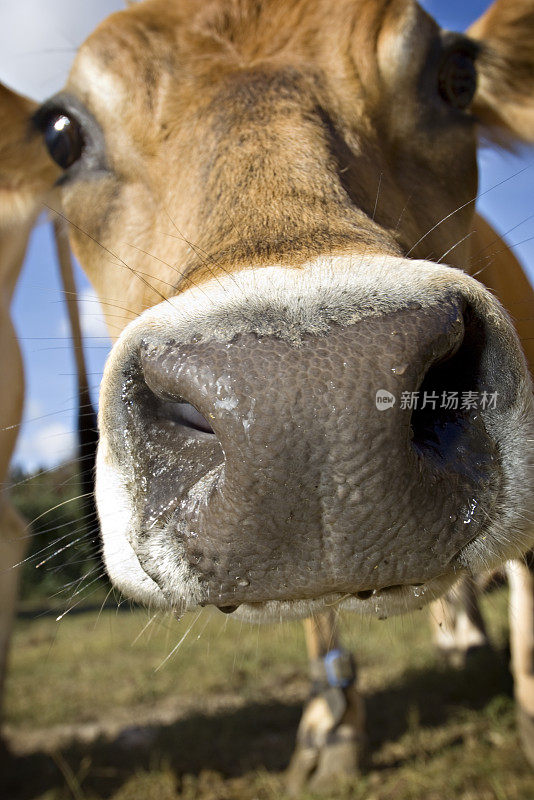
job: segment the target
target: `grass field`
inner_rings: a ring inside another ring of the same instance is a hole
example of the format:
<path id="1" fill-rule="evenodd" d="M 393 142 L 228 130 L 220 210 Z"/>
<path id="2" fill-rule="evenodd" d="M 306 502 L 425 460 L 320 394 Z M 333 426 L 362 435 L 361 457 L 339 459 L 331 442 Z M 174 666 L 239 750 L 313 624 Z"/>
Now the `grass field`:
<path id="1" fill-rule="evenodd" d="M 307 665 L 301 624 L 249 627 L 210 610 L 177 621 L 168 616 L 151 620 L 144 611 L 102 611 L 66 617 L 58 624 L 53 616 L 18 622 L 7 689 L 6 738 L 13 755 L 1 769 L 1 800 L 97 800 L 255 800 L 277 800 L 284 796 L 283 779 L 307 689 Z M 361 777 L 340 787 L 331 797 L 355 800 L 534 800 L 534 776 L 522 755 L 514 727 L 514 713 L 506 651 L 506 592 L 501 590 L 485 597 L 484 603 L 496 652 L 457 673 L 437 663 L 430 641 L 427 613 L 382 622 L 349 616 L 342 618 L 343 639 L 358 656 L 361 689 L 366 693 L 371 754 L 369 768 Z M 184 635 L 179 649 L 166 659 Z"/>

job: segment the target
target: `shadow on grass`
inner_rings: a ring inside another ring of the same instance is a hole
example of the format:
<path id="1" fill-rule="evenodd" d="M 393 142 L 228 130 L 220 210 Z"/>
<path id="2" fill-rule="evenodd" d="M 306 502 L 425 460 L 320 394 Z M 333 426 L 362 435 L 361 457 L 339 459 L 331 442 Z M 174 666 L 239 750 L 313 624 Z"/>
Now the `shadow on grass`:
<path id="1" fill-rule="evenodd" d="M 241 776 L 261 768 L 276 773 L 285 769 L 291 754 L 301 711 L 300 704 L 265 703 L 250 704 L 240 709 L 209 715 L 193 715 L 170 724 L 124 729 L 116 739 L 99 738 L 88 744 L 74 742 L 57 753 L 37 752 L 20 757 L 0 754 L 0 797 L 12 800 L 30 800 L 52 789 L 59 789 L 73 780 L 87 793 L 104 798 L 110 797 L 133 775 L 142 770 L 170 767 L 179 781 L 183 774 L 195 775 L 204 770 L 213 770 L 229 778 Z M 414 708 L 418 726 L 429 728 L 444 725 L 460 709 L 482 710 L 496 695 L 512 695 L 512 682 L 507 666 L 507 653 L 484 653 L 472 660 L 462 672 L 436 665 L 433 669 L 407 671 L 402 680 L 367 697 L 368 733 L 372 751 L 377 751 L 385 742 L 398 740 L 413 724 Z"/>

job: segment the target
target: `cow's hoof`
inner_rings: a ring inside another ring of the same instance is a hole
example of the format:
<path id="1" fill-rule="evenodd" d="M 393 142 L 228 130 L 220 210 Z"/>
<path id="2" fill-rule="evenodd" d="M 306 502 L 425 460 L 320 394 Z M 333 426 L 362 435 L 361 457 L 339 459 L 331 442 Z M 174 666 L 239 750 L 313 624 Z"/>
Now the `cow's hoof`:
<path id="1" fill-rule="evenodd" d="M 517 709 L 517 725 L 524 753 L 531 766 L 534 768 L 534 716 L 523 709 L 518 704 Z"/>
<path id="2" fill-rule="evenodd" d="M 328 793 L 338 784 L 359 774 L 362 763 L 365 757 L 364 752 L 365 747 L 361 739 L 355 739 L 353 729 L 349 726 L 341 725 L 329 738 L 320 749 L 298 747 L 294 755 L 286 777 L 286 784 L 288 792 L 291 796 L 296 797 L 305 789 L 318 793 Z"/>
<path id="3" fill-rule="evenodd" d="M 286 785 L 290 796 L 298 796 L 305 788 L 314 792 L 323 793 L 332 790 L 339 782 L 357 776 L 366 759 L 366 743 L 363 728 L 363 711 L 361 698 L 356 691 L 329 688 L 310 700 L 304 712 L 297 738 L 297 747 L 286 774 Z"/>

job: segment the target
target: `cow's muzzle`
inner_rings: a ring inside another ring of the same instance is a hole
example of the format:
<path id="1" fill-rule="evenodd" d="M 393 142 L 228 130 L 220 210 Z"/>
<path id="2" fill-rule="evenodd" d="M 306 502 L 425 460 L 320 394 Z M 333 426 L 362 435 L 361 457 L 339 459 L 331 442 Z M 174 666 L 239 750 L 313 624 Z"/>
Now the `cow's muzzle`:
<path id="1" fill-rule="evenodd" d="M 495 302 L 473 282 L 448 269 L 448 279 L 396 297 L 376 297 L 356 280 L 346 295 L 319 282 L 302 283 L 299 296 L 268 293 L 266 280 L 251 299 L 236 295 L 219 306 L 188 322 L 180 317 L 180 308 L 154 311 L 123 338 L 106 374 L 101 417 L 106 475 L 120 475 L 121 492 L 129 494 L 130 522 L 125 535 L 142 570 L 170 605 L 212 604 L 227 610 L 243 605 L 346 597 L 360 602 L 400 594 L 408 587 L 416 599 L 422 586 L 453 576 L 484 550 L 486 556 L 498 545 L 496 530 L 502 530 L 502 506 L 508 502 L 511 477 L 529 483 L 528 453 L 514 453 L 510 425 L 532 425 L 531 397 L 524 364 L 511 326 Z M 99 495 L 113 490 L 99 482 Z M 433 267 L 437 279 L 446 271 Z"/>

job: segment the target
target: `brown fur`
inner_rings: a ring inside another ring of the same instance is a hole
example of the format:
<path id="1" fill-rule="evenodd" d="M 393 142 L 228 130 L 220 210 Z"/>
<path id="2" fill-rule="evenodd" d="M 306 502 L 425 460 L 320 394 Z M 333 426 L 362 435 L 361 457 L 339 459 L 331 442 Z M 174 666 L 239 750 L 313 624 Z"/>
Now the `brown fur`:
<path id="1" fill-rule="evenodd" d="M 487 125 L 496 129 L 497 134 L 505 133 L 532 142 L 534 137 L 534 104 L 532 100 L 532 88 L 534 84 L 534 49 L 532 45 L 532 33 L 534 29 L 534 8 L 531 0 L 499 0 L 467 31 L 473 38 L 482 40 L 484 44 L 481 60 L 481 79 L 475 111 Z M 530 93 L 525 93 L 525 87 L 530 87 Z"/>
<path id="2" fill-rule="evenodd" d="M 59 170 L 47 156 L 43 142 L 31 134 L 30 119 L 37 107 L 36 103 L 18 95 L 0 84 L 0 227 L 19 222 L 23 222 L 34 213 L 38 201 L 50 192 L 51 187 L 59 174 Z"/>
<path id="3" fill-rule="evenodd" d="M 126 322 L 149 305 L 215 273 L 279 260 L 294 267 L 318 253 L 338 251 L 410 252 L 412 256 L 438 258 L 464 236 L 471 222 L 476 184 L 476 128 L 426 111 L 427 96 L 418 89 L 418 76 L 430 59 L 439 29 L 412 0 L 344 0 L 334 5 L 324 0 L 220 0 L 216 2 L 147 0 L 105 20 L 82 47 L 67 86 L 91 111 L 103 130 L 110 169 L 106 178 L 78 180 L 64 187 L 62 199 L 76 251 L 103 299 L 124 301 Z M 26 136 L 17 122 L 2 139 L 33 164 L 39 176 L 53 167 L 36 150 L 41 142 Z M 477 114 L 483 118 L 484 86 L 492 78 L 502 90 L 504 77 L 483 59 Z M 527 71 L 521 70 L 514 91 L 530 98 L 532 82 Z M 460 266 L 466 262 L 469 242 L 457 246 L 446 260 Z M 477 36 L 482 29 L 493 31 L 500 4 L 489 20 L 472 29 Z M 111 310 L 107 317 L 114 334 L 121 326 Z M 20 163 L 0 156 L 0 166 L 11 161 L 20 175 Z M 402 42 L 410 57 L 396 50 Z M 427 231 L 452 214 L 428 236 Z M 528 42 L 528 28 L 520 34 Z"/>
<path id="4" fill-rule="evenodd" d="M 312 2 L 169 3 L 149 0 L 107 20 L 81 49 L 67 88 L 81 97 L 104 129 L 112 170 L 107 181 L 77 183 L 63 192 L 64 212 L 80 229 L 97 239 L 156 286 L 153 292 L 141 281 L 129 283 L 128 307 L 135 311 L 153 304 L 161 293 L 167 296 L 220 270 L 227 271 L 245 265 L 281 261 L 294 266 L 324 251 L 407 252 L 428 229 L 475 195 L 475 130 L 454 127 L 437 147 L 434 132 L 425 130 L 412 99 L 416 78 L 409 70 L 406 78 L 384 87 L 371 43 L 406 27 L 408 37 L 422 36 L 422 60 L 438 28 L 414 3 Z M 91 275 L 101 296 L 113 298 L 125 266 L 110 268 L 109 258 L 90 238 L 74 230 L 74 247 Z M 466 207 L 414 250 L 414 255 L 439 257 L 470 223 L 472 207 Z M 113 95 L 93 89 L 101 71 L 112 77 Z M 122 77 L 135 71 L 142 80 L 125 85 Z M 139 109 L 152 109 L 150 127 L 146 122 Z M 155 73 L 150 83 L 143 77 L 153 64 Z M 470 168 L 464 169 L 468 152 L 474 154 Z M 462 258 L 462 246 L 453 255 Z"/>

